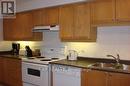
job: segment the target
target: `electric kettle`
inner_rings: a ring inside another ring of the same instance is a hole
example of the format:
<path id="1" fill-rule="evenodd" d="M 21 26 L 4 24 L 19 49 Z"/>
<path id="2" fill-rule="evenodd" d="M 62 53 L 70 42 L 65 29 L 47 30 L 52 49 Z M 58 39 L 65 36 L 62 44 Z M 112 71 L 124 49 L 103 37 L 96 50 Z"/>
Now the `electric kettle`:
<path id="1" fill-rule="evenodd" d="M 68 59 L 69 60 L 77 60 L 78 54 L 78 52 L 74 50 L 69 50 Z"/>

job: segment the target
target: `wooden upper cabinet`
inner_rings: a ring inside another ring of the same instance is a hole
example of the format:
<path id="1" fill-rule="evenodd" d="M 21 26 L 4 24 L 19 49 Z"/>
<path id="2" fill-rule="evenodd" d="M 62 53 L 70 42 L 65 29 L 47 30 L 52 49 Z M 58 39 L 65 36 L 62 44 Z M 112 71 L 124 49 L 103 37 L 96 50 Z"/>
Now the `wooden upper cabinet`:
<path id="1" fill-rule="evenodd" d="M 129 85 L 130 81 L 130 74 L 126 74 L 116 73 L 109 73 L 109 76 L 108 83 L 109 81 L 108 86 L 129 86 L 130 84 Z"/>
<path id="2" fill-rule="evenodd" d="M 30 39 L 33 35 L 32 30 L 33 26 L 32 19 L 32 14 L 29 12 L 25 12 L 27 13 L 18 13 L 16 17 L 16 22 L 17 20 L 16 27 L 18 28 L 15 29 L 16 39 L 22 40 L 25 39 L 25 40 Z"/>
<path id="3" fill-rule="evenodd" d="M 92 23 L 94 24 L 103 23 L 107 23 L 115 21 L 115 0 L 95 0 L 95 1 L 91 3 L 91 13 Z"/>
<path id="4" fill-rule="evenodd" d="M 32 19 L 31 14 L 27 13 L 20 13 L 18 14 L 17 14 L 15 19 L 4 19 L 3 25 L 4 31 L 3 29 L 4 33 L 4 40 L 26 40 L 32 37 L 32 28 L 31 24 L 32 26 L 31 17 Z"/>
<path id="5" fill-rule="evenodd" d="M 83 69 L 81 75 L 81 86 L 107 86 L 107 73 L 102 71 L 91 70 Z"/>
<path id="6" fill-rule="evenodd" d="M 38 41 L 42 40 L 42 34 L 34 33 L 32 32 L 33 24 L 32 12 L 24 12 L 22 13 L 18 13 L 16 14 L 16 18 L 14 19 L 4 19 L 3 22 L 3 26 L 4 40 L 9 41 L 30 41 L 34 40 Z"/>
<path id="7" fill-rule="evenodd" d="M 116 19 L 119 21 L 130 21 L 130 0 L 116 0 Z"/>
<path id="8" fill-rule="evenodd" d="M 46 8 L 46 25 L 58 25 L 59 23 L 59 7 L 54 7 L 50 8 Z"/>
<path id="9" fill-rule="evenodd" d="M 74 26 L 74 9 L 73 5 L 66 5 L 68 6 L 64 6 L 60 7 L 59 19 L 60 29 L 60 36 L 61 40 L 69 40 L 73 39 L 74 29 L 73 30 Z"/>
<path id="10" fill-rule="evenodd" d="M 46 8 L 38 10 L 34 10 L 32 13 L 33 17 L 33 22 L 34 26 L 38 26 L 47 25 L 55 25 L 59 24 L 59 7 L 52 7 L 50 8 Z"/>
<path id="11" fill-rule="evenodd" d="M 45 23 L 45 17 L 43 20 L 43 16 L 45 16 L 45 10 L 36 10 L 32 12 L 33 20 L 33 25 L 36 26 L 44 25 Z"/>
<path id="12" fill-rule="evenodd" d="M 75 17 L 74 20 L 75 22 L 74 35 L 75 38 L 81 40 L 79 39 L 84 40 L 86 39 L 86 40 L 90 38 L 90 32 L 91 34 L 90 29 L 91 29 L 90 20 L 90 5 L 85 3 L 86 4 L 82 4 L 76 5 L 75 6 L 74 12 L 75 10 L 74 17 Z"/>
<path id="13" fill-rule="evenodd" d="M 15 23 L 16 19 L 4 19 L 3 22 L 3 32 L 4 40 L 12 40 L 14 35 L 14 27 L 15 29 L 14 25 L 14 21 Z"/>
<path id="14" fill-rule="evenodd" d="M 90 4 L 88 3 L 80 3 L 78 4 L 66 5 L 61 7 L 60 10 L 60 20 L 59 18 L 60 22 L 59 20 L 60 26 L 60 36 L 62 41 L 95 41 L 96 39 L 96 29 L 92 29 L 91 27 L 90 20 Z"/>
<path id="15" fill-rule="evenodd" d="M 75 26 L 74 31 L 74 37 L 76 40 L 83 41 L 96 41 L 96 36 L 97 34 L 96 35 L 96 31 L 97 33 L 96 28 L 92 28 L 91 25 L 91 21 L 90 14 L 91 16 L 90 12 L 91 13 L 90 7 L 90 3 L 83 3 L 81 4 L 77 4 L 73 7 L 75 8 L 74 11 L 74 28 Z"/>

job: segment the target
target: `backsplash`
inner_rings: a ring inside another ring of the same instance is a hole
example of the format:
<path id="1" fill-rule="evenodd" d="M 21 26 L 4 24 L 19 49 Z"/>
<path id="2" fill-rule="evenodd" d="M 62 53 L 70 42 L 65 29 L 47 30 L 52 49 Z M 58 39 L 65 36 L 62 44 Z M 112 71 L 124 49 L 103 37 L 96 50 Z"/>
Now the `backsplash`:
<path id="1" fill-rule="evenodd" d="M 54 49 L 54 53 L 55 52 L 59 52 L 60 51 L 55 51 L 57 49 L 64 49 L 64 52 L 61 52 L 62 53 L 66 55 L 67 55 L 67 51 L 73 49 L 79 52 L 79 56 L 88 57 L 109 58 L 105 56 L 108 54 L 116 55 L 118 52 L 120 55 L 121 59 L 128 60 L 130 60 L 130 53 L 129 55 L 130 49 L 130 26 L 116 26 L 111 27 L 99 27 L 98 30 L 97 38 L 97 42 L 65 42 L 67 43 L 60 42 L 59 35 L 59 33 L 57 32 L 44 32 L 43 35 L 43 41 L 41 42 L 24 42 L 22 43 L 21 41 L 21 49 L 24 49 L 25 45 L 29 44 L 28 45 L 33 49 L 34 49 L 40 48 L 43 55 L 46 51 L 53 49 Z M 13 42 L 7 41 L 1 41 L 0 44 L 0 50 L 7 50 L 11 49 L 11 43 Z M 53 52 L 52 50 L 51 54 Z"/>
<path id="2" fill-rule="evenodd" d="M 128 26 L 120 26 L 116 27 L 115 26 L 111 27 L 100 27 L 98 28 L 97 41 L 96 43 L 67 43 L 68 48 L 71 49 L 77 50 L 79 54 L 79 56 L 92 57 L 107 58 L 109 58 L 105 56 L 108 54 L 117 55 L 115 54 L 119 53 L 122 60 L 123 59 L 130 60 L 130 53 L 129 55 L 130 49 L 130 27 Z"/>

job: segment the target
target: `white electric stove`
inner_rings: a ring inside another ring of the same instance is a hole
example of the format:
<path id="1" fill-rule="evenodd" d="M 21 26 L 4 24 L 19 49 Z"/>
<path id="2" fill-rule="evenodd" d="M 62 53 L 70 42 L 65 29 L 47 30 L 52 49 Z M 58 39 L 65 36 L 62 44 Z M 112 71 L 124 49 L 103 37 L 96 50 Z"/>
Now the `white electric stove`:
<path id="1" fill-rule="evenodd" d="M 51 68 L 49 64 L 49 62 L 56 61 L 63 59 L 64 58 L 50 58 L 42 56 L 38 57 L 34 57 L 24 58 L 22 60 L 22 74 L 23 86 L 50 86 L 51 79 L 50 79 L 51 77 L 50 72 Z"/>
<path id="2" fill-rule="evenodd" d="M 64 48 L 58 47 L 44 47 L 41 53 L 42 55 L 43 56 L 35 57 L 22 58 L 22 74 L 23 86 L 50 86 L 51 82 L 51 74 L 50 69 L 51 71 L 51 67 L 49 63 L 49 62 L 56 61 L 63 59 L 65 59 L 64 50 Z"/>

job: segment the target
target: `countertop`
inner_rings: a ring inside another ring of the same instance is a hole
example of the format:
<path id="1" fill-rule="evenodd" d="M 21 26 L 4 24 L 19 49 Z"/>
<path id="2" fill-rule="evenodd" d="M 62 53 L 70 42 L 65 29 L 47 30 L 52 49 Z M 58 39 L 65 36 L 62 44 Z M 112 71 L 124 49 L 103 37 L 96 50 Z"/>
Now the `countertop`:
<path id="1" fill-rule="evenodd" d="M 23 60 L 21 59 L 26 57 L 23 56 L 20 56 L 10 55 L 0 55 L 0 57 L 8 58 L 13 59 Z"/>
<path id="2" fill-rule="evenodd" d="M 99 59 L 95 58 L 97 59 L 91 58 L 93 59 L 89 58 L 81 58 L 83 59 L 79 58 L 78 60 L 74 61 L 70 61 L 66 59 L 58 61 L 50 62 L 50 64 L 54 64 L 68 66 L 76 67 L 81 68 L 90 69 L 102 71 L 113 72 L 119 73 L 130 74 L 130 69 L 128 70 L 115 69 L 111 69 L 105 68 L 106 69 L 99 68 L 95 68 L 88 66 L 90 65 L 98 62 L 102 62 L 106 61 L 104 62 L 109 62 L 109 61 L 108 59 L 104 60 L 106 59 Z M 111 60 L 110 61 L 111 62 L 115 62 Z M 127 61 L 126 63 L 128 63 Z"/>
<path id="3" fill-rule="evenodd" d="M 88 65 L 93 64 L 97 61 L 90 61 L 82 60 L 70 61 L 66 59 L 58 61 L 50 62 L 50 64 L 57 64 L 61 65 L 70 66 L 82 68 L 87 68 Z"/>
<path id="4" fill-rule="evenodd" d="M 113 69 L 109 69 L 95 68 L 90 67 L 92 68 L 90 68 L 89 65 L 99 62 L 106 62 L 111 63 L 109 62 L 114 63 L 115 63 L 115 61 L 110 59 L 95 58 L 91 58 L 87 57 L 85 58 L 79 57 L 78 60 L 74 61 L 70 61 L 66 59 L 61 60 L 57 61 L 50 62 L 50 64 L 55 64 L 69 66 L 81 68 L 90 69 L 104 71 L 111 72 L 121 73 L 130 74 L 130 67 L 129 70 L 125 70 Z M 25 56 L 21 56 L 7 55 L 0 55 L 0 57 L 8 58 L 13 59 L 23 60 L 21 59 L 26 57 Z M 130 61 L 126 60 L 121 60 L 122 65 L 123 64 L 127 64 L 130 65 Z"/>

